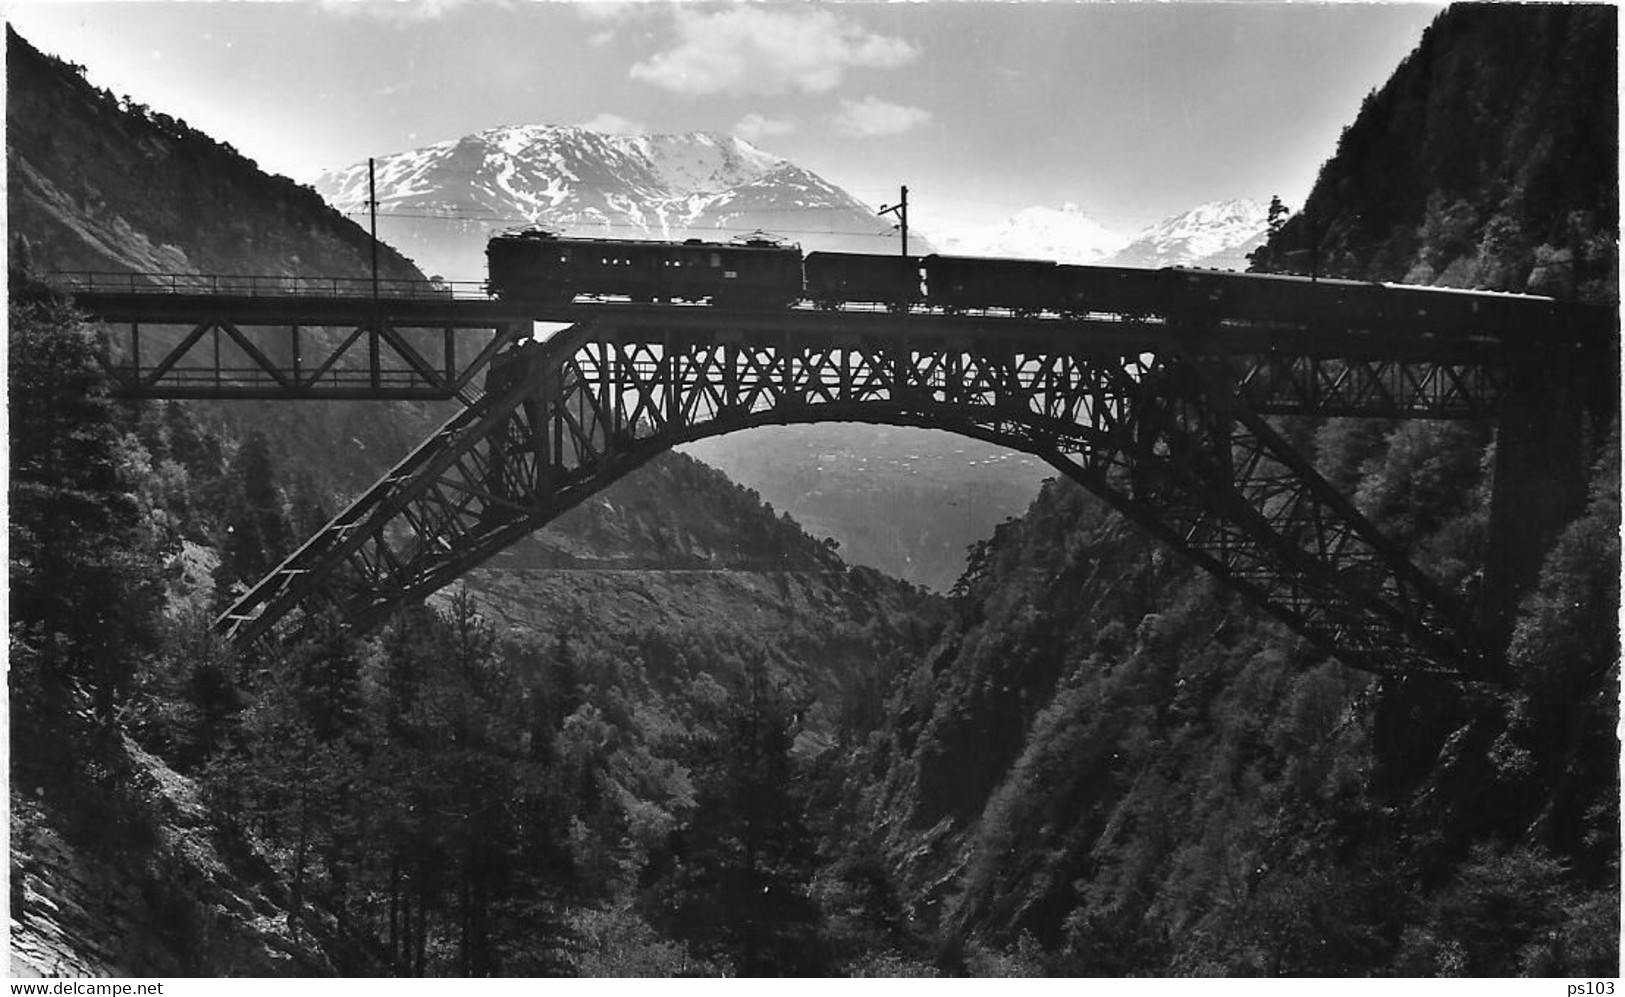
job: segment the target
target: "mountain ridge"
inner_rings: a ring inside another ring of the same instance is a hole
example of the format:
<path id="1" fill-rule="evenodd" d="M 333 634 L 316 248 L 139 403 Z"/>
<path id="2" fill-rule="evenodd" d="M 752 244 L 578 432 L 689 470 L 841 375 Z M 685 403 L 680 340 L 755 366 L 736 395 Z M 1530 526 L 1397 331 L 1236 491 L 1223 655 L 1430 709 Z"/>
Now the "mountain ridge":
<path id="1" fill-rule="evenodd" d="M 870 207 L 813 172 L 735 137 L 706 132 L 613 135 L 569 125 L 507 125 L 375 160 L 381 236 L 403 247 L 424 267 L 456 281 L 482 278 L 484 243 L 495 230 L 533 224 L 569 235 L 670 240 L 697 238 L 716 240 L 758 229 L 818 249 L 891 253 L 896 237 Z M 367 163 L 321 174 L 315 187 L 340 210 L 357 214 L 367 203 Z"/>

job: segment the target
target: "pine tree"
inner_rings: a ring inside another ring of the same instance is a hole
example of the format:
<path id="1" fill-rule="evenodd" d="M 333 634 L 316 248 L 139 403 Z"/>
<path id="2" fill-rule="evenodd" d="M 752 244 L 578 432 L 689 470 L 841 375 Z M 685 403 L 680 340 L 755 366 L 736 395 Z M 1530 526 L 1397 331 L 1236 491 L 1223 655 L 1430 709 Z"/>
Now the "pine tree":
<path id="1" fill-rule="evenodd" d="M 217 572 L 217 597 L 223 608 L 234 586 L 252 585 L 275 567 L 291 550 L 292 528 L 284 511 L 280 491 L 275 482 L 275 469 L 268 439 L 256 430 L 243 442 L 227 470 L 226 493 L 224 498 L 226 531 L 220 568 Z"/>
<path id="2" fill-rule="evenodd" d="M 144 530 L 130 469 L 141 464 L 137 446 L 118 424 L 102 363 L 105 347 L 65 300 L 30 285 L 25 275 L 12 273 L 13 297 L 9 312 L 10 567 L 13 688 L 28 686 L 59 710 L 82 691 L 102 722 L 109 721 L 130 690 L 137 662 L 154 648 L 162 589 L 155 548 Z"/>
<path id="3" fill-rule="evenodd" d="M 1291 213 L 1290 209 L 1283 203 L 1278 195 L 1272 195 L 1267 211 L 1267 229 L 1268 235 L 1272 240 L 1280 233 Z"/>
<path id="4" fill-rule="evenodd" d="M 804 799 L 790 751 L 801 715 L 796 703 L 770 682 L 761 664 L 748 665 L 742 686 L 726 706 L 716 735 L 700 746 L 695 775 L 699 786 L 698 809 L 675 851 L 679 866 L 667 891 L 666 905 L 675 935 L 695 943 L 703 953 L 726 959 L 739 976 L 817 975 L 825 961 L 817 906 L 809 892 L 816 858 L 804 810 Z"/>

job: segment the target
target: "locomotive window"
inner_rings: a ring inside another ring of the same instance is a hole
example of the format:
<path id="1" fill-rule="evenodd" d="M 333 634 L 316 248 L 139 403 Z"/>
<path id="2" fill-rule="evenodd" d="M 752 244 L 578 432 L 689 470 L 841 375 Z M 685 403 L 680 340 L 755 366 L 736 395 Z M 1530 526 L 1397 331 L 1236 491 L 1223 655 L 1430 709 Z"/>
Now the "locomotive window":
<path id="1" fill-rule="evenodd" d="M 714 252 L 710 254 L 711 258 L 710 266 L 714 267 L 721 267 L 721 253 Z"/>

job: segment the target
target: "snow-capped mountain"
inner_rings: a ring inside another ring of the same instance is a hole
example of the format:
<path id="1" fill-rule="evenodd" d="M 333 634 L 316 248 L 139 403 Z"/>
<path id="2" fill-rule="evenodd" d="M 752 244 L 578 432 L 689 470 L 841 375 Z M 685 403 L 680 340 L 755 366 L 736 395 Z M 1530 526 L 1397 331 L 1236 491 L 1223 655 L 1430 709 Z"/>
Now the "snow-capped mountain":
<path id="1" fill-rule="evenodd" d="M 1167 218 L 1130 237 L 1115 233 L 1088 216 L 1078 205 L 1068 203 L 1061 208 L 1031 207 L 1021 210 L 1000 225 L 978 229 L 938 232 L 927 222 L 920 226 L 931 232 L 943 253 L 1055 260 L 1062 263 L 1134 266 L 1138 267 L 1195 266 L 1245 270 L 1246 254 L 1263 242 L 1267 227 L 1267 206 L 1254 200 L 1237 199 L 1211 202 Z"/>
<path id="2" fill-rule="evenodd" d="M 609 135 L 569 126 L 526 125 L 502 127 L 376 160 L 380 237 L 415 259 L 423 269 L 454 280 L 478 280 L 484 273 L 484 244 L 491 233 L 528 224 L 575 236 L 650 239 L 724 239 L 760 229 L 811 249 L 894 253 L 897 235 L 870 207 L 811 172 L 737 138 L 711 134 Z M 318 177 L 315 188 L 341 211 L 365 213 L 368 188 L 368 165 L 362 163 Z"/>
<path id="3" fill-rule="evenodd" d="M 1077 204 L 1068 203 L 1059 209 L 1037 206 L 1021 210 L 1002 224 L 990 229 L 965 231 L 946 236 L 933 234 L 942 252 L 963 255 L 1047 259 L 1065 263 L 1088 264 L 1097 262 L 1124 247 L 1130 241 L 1125 237 L 1112 232 L 1082 212 Z"/>
<path id="4" fill-rule="evenodd" d="M 1182 265 L 1242 270 L 1247 267 L 1246 254 L 1262 243 L 1267 231 L 1267 205 L 1249 198 L 1211 202 L 1162 220 L 1136 236 L 1117 252 L 1100 261 L 1111 265 L 1154 267 Z"/>

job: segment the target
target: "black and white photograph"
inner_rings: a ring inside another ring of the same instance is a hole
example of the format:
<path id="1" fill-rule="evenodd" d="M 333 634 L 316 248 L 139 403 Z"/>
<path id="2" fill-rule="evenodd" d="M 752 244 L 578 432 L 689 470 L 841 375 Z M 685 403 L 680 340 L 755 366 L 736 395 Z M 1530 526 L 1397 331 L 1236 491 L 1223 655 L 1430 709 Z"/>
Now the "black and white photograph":
<path id="1" fill-rule="evenodd" d="M 6 33 L 9 978 L 13 994 L 283 993 L 288 979 L 691 978 L 1078 979 L 1199 987 L 1223 978 L 1547 978 L 1542 995 L 1608 997 L 1620 972 L 1620 408 L 1618 10 L 1610 3 L 297 0 L 290 2 L 0 0 Z"/>

